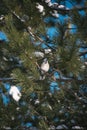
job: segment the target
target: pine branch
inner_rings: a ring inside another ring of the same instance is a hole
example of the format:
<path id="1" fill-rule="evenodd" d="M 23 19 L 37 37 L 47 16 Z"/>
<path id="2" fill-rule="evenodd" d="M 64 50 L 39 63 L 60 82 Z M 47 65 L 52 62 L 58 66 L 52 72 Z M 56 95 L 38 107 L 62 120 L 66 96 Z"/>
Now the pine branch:
<path id="1" fill-rule="evenodd" d="M 40 44 L 44 43 L 44 40 L 34 33 L 33 34 L 32 29 L 29 25 L 28 28 L 26 25 L 25 28 L 30 35 L 35 39 L 33 40 L 38 39 L 41 43 Z M 13 11 L 11 9 L 11 13 L 22 23 L 25 24 L 23 20 L 21 19 L 19 15 L 18 15 Z M 47 47 L 48 47 L 53 50 L 57 50 L 56 49 L 52 47 L 45 43 Z"/>
<path id="2" fill-rule="evenodd" d="M 0 82 L 3 81 L 11 81 L 16 79 L 13 78 L 0 78 Z"/>
<path id="3" fill-rule="evenodd" d="M 75 97 L 78 102 L 83 103 L 83 102 L 75 91 L 71 89 L 66 87 L 67 88 L 63 88 L 64 90 L 68 92 Z M 86 98 L 83 94 L 82 97 L 85 97 L 83 98 L 87 99 L 87 96 Z"/>
<path id="4" fill-rule="evenodd" d="M 24 23 L 25 22 L 20 16 L 15 13 L 16 12 L 11 10 L 11 12 L 13 15 L 14 16 L 21 22 Z"/>
<path id="5" fill-rule="evenodd" d="M 50 7 L 45 1 L 42 1 L 41 3 L 44 7 L 44 5 L 49 8 L 49 9 L 58 11 L 62 13 L 69 14 L 70 12 L 78 10 L 79 11 L 83 10 L 87 10 L 87 6 L 83 6 L 85 7 L 81 6 L 74 6 L 74 7 L 70 9 L 65 7 L 64 8 L 60 8 L 59 6 L 60 5 L 56 3 L 56 5 L 52 4 Z"/>
<path id="6" fill-rule="evenodd" d="M 57 81 L 64 82 L 71 82 L 75 81 L 80 84 L 83 84 L 86 80 L 87 79 L 82 80 L 84 79 L 81 80 L 72 78 L 64 78 L 66 79 L 61 78 L 59 79 L 57 79 Z"/>
<path id="7" fill-rule="evenodd" d="M 26 29 L 29 34 L 35 39 L 38 39 L 41 43 L 40 44 L 44 43 L 45 41 L 34 33 L 32 32 L 32 28 L 31 27 L 27 27 Z M 46 43 L 45 43 L 47 47 L 48 47 L 53 50 L 57 50 L 56 49 L 50 46 Z M 47 37 L 46 36 L 46 38 L 47 38 Z"/>
<path id="8" fill-rule="evenodd" d="M 52 7 L 49 7 L 55 10 L 68 13 L 76 10 L 80 11 L 83 10 L 87 10 L 87 6 L 83 6 L 85 7 L 74 7 L 70 9 L 67 9 L 65 8 L 66 9 L 62 8 Z"/>

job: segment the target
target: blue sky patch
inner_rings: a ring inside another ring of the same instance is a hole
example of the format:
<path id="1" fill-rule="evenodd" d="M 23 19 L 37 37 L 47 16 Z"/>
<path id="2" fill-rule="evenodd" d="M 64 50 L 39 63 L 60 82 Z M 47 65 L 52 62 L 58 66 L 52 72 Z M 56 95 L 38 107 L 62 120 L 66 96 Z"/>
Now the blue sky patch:
<path id="1" fill-rule="evenodd" d="M 0 41 L 8 42 L 8 39 L 5 33 L 1 31 L 0 32 Z"/>

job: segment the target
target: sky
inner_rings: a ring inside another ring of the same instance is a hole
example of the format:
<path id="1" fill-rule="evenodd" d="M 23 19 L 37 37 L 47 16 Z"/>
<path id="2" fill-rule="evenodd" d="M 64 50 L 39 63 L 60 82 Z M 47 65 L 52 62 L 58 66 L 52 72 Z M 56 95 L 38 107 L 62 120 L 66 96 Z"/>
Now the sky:
<path id="1" fill-rule="evenodd" d="M 44 22 L 47 23 L 53 22 L 54 23 L 62 23 L 62 25 L 65 21 L 66 20 L 70 17 L 67 15 L 58 14 L 59 17 L 58 18 L 52 17 L 54 16 L 46 17 L 44 18 Z M 55 30 L 57 29 L 53 26 L 53 27 L 46 28 L 46 33 L 49 37 L 50 35 L 50 37 L 52 41 L 53 37 L 57 37 L 59 33 L 57 31 L 59 30 Z M 70 0 L 65 0 L 65 3 L 63 2 L 60 3 L 62 4 L 66 4 L 64 5 L 68 8 L 73 8 L 75 5 L 80 6 L 84 6 L 84 4 L 85 0 L 82 0 L 81 3 L 80 1 L 78 5 L 77 3 L 73 1 L 73 3 L 70 2 Z M 79 11 L 79 14 L 83 16 L 85 15 L 85 13 L 82 9 L 82 11 Z M 76 31 L 76 29 L 72 29 L 74 30 L 70 30 L 70 33 L 75 33 Z M 76 25 L 72 24 L 71 23 L 71 28 L 76 28 Z M 59 0 L 51 0 L 52 3 L 54 3 L 58 1 Z"/>

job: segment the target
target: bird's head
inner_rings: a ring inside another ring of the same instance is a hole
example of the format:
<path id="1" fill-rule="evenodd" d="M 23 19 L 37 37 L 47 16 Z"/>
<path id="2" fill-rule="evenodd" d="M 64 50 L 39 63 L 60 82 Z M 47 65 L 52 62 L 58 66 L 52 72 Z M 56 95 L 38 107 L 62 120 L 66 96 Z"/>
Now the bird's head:
<path id="1" fill-rule="evenodd" d="M 49 62 L 48 61 L 46 57 L 43 61 L 45 63 Z"/>

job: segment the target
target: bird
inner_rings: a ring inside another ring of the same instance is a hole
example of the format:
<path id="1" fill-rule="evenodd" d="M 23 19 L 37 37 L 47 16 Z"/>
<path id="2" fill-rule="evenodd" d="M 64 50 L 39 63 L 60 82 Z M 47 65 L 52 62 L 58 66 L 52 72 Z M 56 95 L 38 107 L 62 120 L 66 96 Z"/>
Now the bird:
<path id="1" fill-rule="evenodd" d="M 41 70 L 44 72 L 48 72 L 49 68 L 49 64 L 47 58 L 45 58 L 42 63 L 41 66 Z"/>
<path id="2" fill-rule="evenodd" d="M 40 69 L 41 74 L 40 79 L 40 80 L 44 80 L 45 79 L 45 75 L 49 70 L 50 66 L 48 62 L 47 58 L 45 58 L 42 63 Z"/>
<path id="3" fill-rule="evenodd" d="M 16 86 L 12 85 L 9 91 L 9 95 L 11 95 L 13 99 L 17 102 L 19 101 L 22 95 L 21 94 L 19 90 Z"/>

